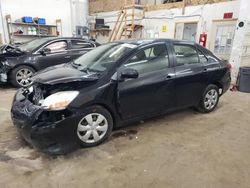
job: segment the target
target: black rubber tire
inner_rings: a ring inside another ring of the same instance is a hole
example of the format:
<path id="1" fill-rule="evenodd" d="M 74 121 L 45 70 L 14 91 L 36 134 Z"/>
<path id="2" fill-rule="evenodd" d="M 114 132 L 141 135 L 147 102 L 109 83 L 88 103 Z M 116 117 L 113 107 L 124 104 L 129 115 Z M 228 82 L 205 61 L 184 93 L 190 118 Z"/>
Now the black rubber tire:
<path id="1" fill-rule="evenodd" d="M 32 67 L 24 65 L 20 65 L 22 66 L 19 66 L 13 69 L 10 74 L 10 81 L 12 85 L 18 88 L 23 87 L 23 86 L 18 83 L 16 79 L 16 75 L 19 70 L 24 68 L 28 69 L 34 73 L 36 72 Z"/>
<path id="2" fill-rule="evenodd" d="M 211 112 L 216 108 L 219 101 L 219 97 L 220 97 L 219 93 L 219 89 L 216 85 L 212 84 L 208 85 L 203 94 L 201 99 L 199 103 L 195 108 L 197 110 L 202 113 L 209 113 Z M 218 99 L 214 107 L 213 108 L 208 110 L 209 109 L 205 108 L 205 106 L 204 102 L 206 94 L 212 89 L 215 89 L 216 90 L 218 95 Z"/>
<path id="3" fill-rule="evenodd" d="M 83 113 L 82 112 L 82 117 L 83 117 L 90 113 L 98 113 L 102 115 L 107 119 L 108 125 L 108 129 L 105 135 L 102 139 L 97 142 L 93 143 L 88 143 L 84 142 L 79 138 L 77 134 L 77 130 L 75 135 L 76 135 L 79 142 L 82 147 L 91 147 L 96 146 L 102 143 L 111 135 L 113 128 L 113 119 L 111 115 L 108 110 L 107 110 L 101 106 L 97 105 L 96 105 L 85 109 Z M 77 125 L 76 128 L 77 129 Z"/>

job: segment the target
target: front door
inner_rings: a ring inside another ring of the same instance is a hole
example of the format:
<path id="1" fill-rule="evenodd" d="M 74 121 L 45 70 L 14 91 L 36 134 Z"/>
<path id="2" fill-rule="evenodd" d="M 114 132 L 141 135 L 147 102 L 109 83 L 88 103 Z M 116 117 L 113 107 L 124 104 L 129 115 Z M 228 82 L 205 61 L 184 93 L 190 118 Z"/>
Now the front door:
<path id="1" fill-rule="evenodd" d="M 122 115 L 122 119 L 128 119 L 138 117 L 146 116 L 152 113 L 167 109 L 173 108 L 175 101 L 173 81 L 175 76 L 174 71 L 170 64 L 168 52 L 167 47 L 165 43 L 159 43 L 161 44 L 151 45 L 139 50 L 135 55 L 124 64 L 121 68 L 122 69 L 127 67 L 132 68 L 138 71 L 139 75 L 138 79 L 129 79 L 118 83 L 118 98 L 119 110 Z"/>
<path id="2" fill-rule="evenodd" d="M 71 61 L 71 57 L 67 50 L 68 46 L 67 41 L 65 40 L 59 40 L 61 41 L 57 41 L 47 44 L 49 45 L 44 46 L 43 49 L 47 48 L 48 49 L 51 51 L 45 54 L 37 54 L 36 57 L 36 61 L 40 69 L 44 69 L 44 68 L 68 62 Z"/>

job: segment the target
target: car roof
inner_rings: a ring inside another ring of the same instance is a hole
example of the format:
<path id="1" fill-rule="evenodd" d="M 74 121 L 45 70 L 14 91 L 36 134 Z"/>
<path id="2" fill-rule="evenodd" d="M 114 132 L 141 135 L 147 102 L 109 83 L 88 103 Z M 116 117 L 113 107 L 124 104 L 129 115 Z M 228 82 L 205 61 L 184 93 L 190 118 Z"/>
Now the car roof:
<path id="1" fill-rule="evenodd" d="M 72 40 L 71 39 L 81 40 L 95 42 L 93 41 L 85 38 L 75 37 L 45 37 L 44 39 L 46 40 L 47 38 L 47 41 L 58 40 L 70 40 L 68 39 Z"/>
<path id="2" fill-rule="evenodd" d="M 181 40 L 170 39 L 162 38 L 158 38 L 156 39 L 130 39 L 126 40 L 116 41 L 115 42 L 121 43 L 125 43 L 134 44 L 140 46 L 144 45 L 151 44 L 159 42 L 166 42 L 179 43 L 186 44 L 195 45 L 196 43 L 191 41 Z"/>

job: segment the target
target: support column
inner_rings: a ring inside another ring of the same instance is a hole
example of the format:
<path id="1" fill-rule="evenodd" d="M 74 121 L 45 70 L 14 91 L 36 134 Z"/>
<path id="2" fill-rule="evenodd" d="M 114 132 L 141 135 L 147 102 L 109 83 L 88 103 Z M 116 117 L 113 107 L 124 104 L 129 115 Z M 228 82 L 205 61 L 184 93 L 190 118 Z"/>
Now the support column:
<path id="1" fill-rule="evenodd" d="M 232 51 L 230 57 L 230 64 L 231 62 L 233 68 L 232 71 L 232 83 L 235 83 L 236 81 L 240 65 L 241 66 L 242 66 L 242 62 L 244 55 L 245 57 L 246 49 L 246 42 L 248 37 L 250 37 L 248 34 L 250 27 L 250 1 L 248 0 L 240 0 L 239 14 L 238 19 L 237 25 L 233 42 Z M 250 59 L 249 62 L 243 64 L 250 66 Z M 250 48 L 250 43 L 249 46 Z"/>

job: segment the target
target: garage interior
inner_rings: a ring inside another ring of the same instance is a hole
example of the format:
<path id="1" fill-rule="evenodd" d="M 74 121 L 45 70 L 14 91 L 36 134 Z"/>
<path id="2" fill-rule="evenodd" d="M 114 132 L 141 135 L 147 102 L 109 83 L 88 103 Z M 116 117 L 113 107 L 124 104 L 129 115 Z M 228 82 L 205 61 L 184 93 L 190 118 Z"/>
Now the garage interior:
<path id="1" fill-rule="evenodd" d="M 189 108 L 141 121 L 113 131 L 111 135 L 106 142 L 95 147 L 83 148 L 64 155 L 49 155 L 33 148 L 22 139 L 12 122 L 10 113 L 13 99 L 17 89 L 8 83 L 0 84 L 0 187 L 92 187 L 166 187 L 173 188 L 186 187 L 199 188 L 203 187 L 210 188 L 245 188 L 250 187 L 250 115 L 250 69 L 250 1 L 246 0 L 121 0 L 114 1 L 108 0 L 45 0 L 41 1 L 23 0 L 0 0 L 0 45 L 20 45 L 34 39 L 39 39 L 47 37 L 73 37 L 94 41 L 100 45 L 111 42 L 128 39 L 150 39 L 157 38 L 183 40 L 195 42 L 208 49 L 218 57 L 228 62 L 232 65 L 231 75 L 232 79 L 230 88 L 220 100 L 215 110 L 211 113 L 203 114 Z M 25 23 L 31 18 L 32 22 Z M 249 72 L 244 72 L 243 67 Z"/>

